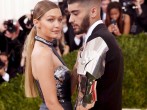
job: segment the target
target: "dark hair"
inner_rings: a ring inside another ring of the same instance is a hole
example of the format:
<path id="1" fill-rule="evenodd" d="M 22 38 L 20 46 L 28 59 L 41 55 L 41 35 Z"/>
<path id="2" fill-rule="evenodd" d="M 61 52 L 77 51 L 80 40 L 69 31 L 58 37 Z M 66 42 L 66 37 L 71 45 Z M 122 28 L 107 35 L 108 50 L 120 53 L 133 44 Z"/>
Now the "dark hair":
<path id="1" fill-rule="evenodd" d="M 112 9 L 118 9 L 118 10 L 120 14 L 120 15 L 117 21 L 116 21 L 119 29 L 122 34 L 123 30 L 123 20 L 122 22 L 123 18 L 123 12 L 121 6 L 122 5 L 118 2 L 110 2 L 107 8 L 106 22 L 105 20 L 106 27 L 107 25 L 108 27 L 111 23 L 110 12 Z"/>
<path id="2" fill-rule="evenodd" d="M 67 3 L 70 4 L 77 2 L 88 1 L 86 0 L 67 0 Z"/>
<path id="3" fill-rule="evenodd" d="M 67 7 L 68 9 L 67 2 L 68 1 L 63 1 L 61 5 L 61 3 L 59 4 L 61 11 L 62 15 L 65 16 L 68 14 Z"/>
<path id="4" fill-rule="evenodd" d="M 68 5 L 69 4 L 76 3 L 78 2 L 82 4 L 82 3 L 87 5 L 88 4 L 89 5 L 91 3 L 100 3 L 101 0 L 67 0 Z"/>
<path id="5" fill-rule="evenodd" d="M 17 28 L 14 20 L 12 19 L 8 19 L 10 20 L 4 21 L 3 25 L 6 25 L 7 26 L 6 29 L 8 31 L 11 33 L 18 31 L 17 30 Z"/>

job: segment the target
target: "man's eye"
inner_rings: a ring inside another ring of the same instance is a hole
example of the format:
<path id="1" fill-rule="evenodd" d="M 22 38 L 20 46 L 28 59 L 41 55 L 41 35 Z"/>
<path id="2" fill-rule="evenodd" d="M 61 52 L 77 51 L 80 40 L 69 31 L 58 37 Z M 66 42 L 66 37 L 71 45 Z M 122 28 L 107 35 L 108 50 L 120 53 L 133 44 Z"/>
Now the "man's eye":
<path id="1" fill-rule="evenodd" d="M 57 20 L 60 22 L 62 22 L 63 19 L 61 18 Z"/>
<path id="2" fill-rule="evenodd" d="M 76 12 L 72 13 L 77 16 L 79 14 Z"/>

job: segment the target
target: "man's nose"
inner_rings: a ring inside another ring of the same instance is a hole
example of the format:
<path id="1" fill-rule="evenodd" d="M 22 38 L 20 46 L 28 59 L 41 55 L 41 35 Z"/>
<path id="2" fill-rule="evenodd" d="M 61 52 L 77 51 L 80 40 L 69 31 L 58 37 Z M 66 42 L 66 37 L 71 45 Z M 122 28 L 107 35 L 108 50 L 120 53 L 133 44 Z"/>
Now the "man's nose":
<path id="1" fill-rule="evenodd" d="M 74 19 L 72 15 L 70 15 L 69 19 L 69 23 L 73 23 L 74 21 Z"/>

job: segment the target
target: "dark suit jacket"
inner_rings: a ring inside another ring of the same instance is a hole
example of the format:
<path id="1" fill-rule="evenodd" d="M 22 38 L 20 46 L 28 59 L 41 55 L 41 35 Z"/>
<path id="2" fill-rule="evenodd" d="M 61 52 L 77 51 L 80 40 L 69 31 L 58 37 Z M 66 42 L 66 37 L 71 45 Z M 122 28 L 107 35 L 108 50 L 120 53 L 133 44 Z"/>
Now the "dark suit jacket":
<path id="1" fill-rule="evenodd" d="M 121 50 L 118 45 L 114 36 L 108 31 L 107 27 L 103 24 L 99 24 L 93 31 L 90 37 L 89 37 L 87 42 L 97 37 L 101 37 L 106 43 L 109 49 L 107 53 L 106 54 L 106 62 L 104 74 L 101 78 L 97 80 L 97 102 L 96 102 L 94 107 L 91 109 L 89 110 L 121 110 L 122 91 L 122 87 L 123 71 L 123 57 L 121 51 Z"/>
<path id="2" fill-rule="evenodd" d="M 80 43 L 81 44 L 77 45 L 76 44 L 74 39 L 75 35 L 72 25 L 71 27 L 71 24 L 68 24 L 68 30 L 65 34 L 65 39 L 67 43 L 67 46 L 68 44 L 70 48 L 70 52 L 76 50 L 78 50 L 82 45 L 83 41 L 82 37 Z"/>

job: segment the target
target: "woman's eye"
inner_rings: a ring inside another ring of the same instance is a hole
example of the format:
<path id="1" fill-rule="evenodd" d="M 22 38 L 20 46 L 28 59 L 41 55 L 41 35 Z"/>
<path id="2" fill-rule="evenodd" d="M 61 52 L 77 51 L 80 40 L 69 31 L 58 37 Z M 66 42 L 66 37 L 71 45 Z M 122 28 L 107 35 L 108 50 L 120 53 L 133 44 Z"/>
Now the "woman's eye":
<path id="1" fill-rule="evenodd" d="M 47 21 L 52 22 L 55 20 L 53 19 L 47 19 Z"/>

